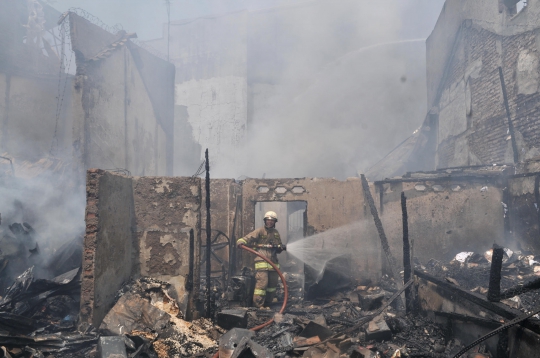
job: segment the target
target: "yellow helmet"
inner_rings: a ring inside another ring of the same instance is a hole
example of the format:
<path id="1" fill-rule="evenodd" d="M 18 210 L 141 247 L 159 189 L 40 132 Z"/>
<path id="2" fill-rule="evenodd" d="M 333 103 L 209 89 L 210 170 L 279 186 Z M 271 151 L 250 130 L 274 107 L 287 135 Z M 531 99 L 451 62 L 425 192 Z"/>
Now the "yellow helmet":
<path id="1" fill-rule="evenodd" d="M 268 220 L 274 220 L 276 222 L 278 221 L 277 216 L 277 214 L 273 211 L 267 211 L 264 217 L 264 220 L 270 219 Z"/>

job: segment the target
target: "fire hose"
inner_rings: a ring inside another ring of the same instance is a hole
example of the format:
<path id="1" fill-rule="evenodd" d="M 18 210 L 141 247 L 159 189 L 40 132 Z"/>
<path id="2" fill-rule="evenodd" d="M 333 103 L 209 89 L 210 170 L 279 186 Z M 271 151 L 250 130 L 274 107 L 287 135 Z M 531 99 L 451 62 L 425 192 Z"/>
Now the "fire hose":
<path id="1" fill-rule="evenodd" d="M 242 244 L 238 246 L 238 247 L 247 251 L 259 257 L 268 263 L 278 274 L 283 284 L 284 290 L 284 298 L 282 306 L 279 312 L 279 315 L 283 313 L 286 307 L 288 299 L 288 287 L 285 279 L 283 275 L 277 266 L 273 262 L 256 251 Z M 251 328 L 249 329 L 253 331 L 257 331 L 273 323 L 274 319 L 273 317 L 266 322 L 260 325 Z M 214 358 L 219 358 L 219 349 L 213 357 Z"/>

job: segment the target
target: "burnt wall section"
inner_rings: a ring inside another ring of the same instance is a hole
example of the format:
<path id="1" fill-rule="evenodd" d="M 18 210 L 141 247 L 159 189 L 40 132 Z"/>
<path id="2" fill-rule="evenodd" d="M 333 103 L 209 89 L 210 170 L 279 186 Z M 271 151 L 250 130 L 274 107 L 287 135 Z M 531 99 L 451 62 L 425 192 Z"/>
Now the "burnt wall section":
<path id="1" fill-rule="evenodd" d="M 132 277 L 146 276 L 169 282 L 172 287 L 169 293 L 178 300 L 181 308 L 188 318 L 193 318 L 195 314 L 194 300 L 198 293 L 200 270 L 200 208 L 201 182 L 200 178 L 170 177 L 128 177 L 97 169 L 90 169 L 87 173 L 86 233 L 84 243 L 83 269 L 80 322 L 99 326 L 103 318 L 112 306 L 118 290 Z M 187 292 L 185 287 L 188 280 L 190 257 L 190 229 L 194 229 L 194 260 L 191 292 Z"/>
<path id="2" fill-rule="evenodd" d="M 138 271 L 141 276 L 150 276 L 171 283 L 175 290 L 175 294 L 183 312 L 194 307 L 193 300 L 198 294 L 200 271 L 199 265 L 200 259 L 201 217 L 200 213 L 201 205 L 201 178 L 169 177 L 134 177 L 133 182 L 133 193 L 135 208 L 136 241 L 139 246 Z M 189 232 L 193 228 L 195 236 L 194 260 L 195 264 L 193 268 L 195 289 L 191 292 L 186 292 L 185 287 L 189 272 Z"/>
<path id="3" fill-rule="evenodd" d="M 76 55 L 77 72 L 72 103 L 75 108 L 73 131 L 74 158 L 81 172 L 90 167 L 126 169 L 134 175 L 163 175 L 172 173 L 173 153 L 172 140 L 174 108 L 173 97 L 174 66 L 150 54 L 145 50 L 130 42 L 129 38 L 135 35 L 123 31 L 113 34 L 106 31 L 71 12 L 69 16 L 72 44 L 72 48 Z"/>
<path id="4" fill-rule="evenodd" d="M 455 177 L 439 179 L 398 180 L 376 183 L 377 196 L 382 198 L 381 211 L 381 219 L 395 256 L 401 258 L 398 251 L 402 244 L 401 204 L 400 199 L 401 191 L 406 192 L 410 239 L 414 241 L 414 255 L 424 261 L 433 258 L 439 260 L 450 260 L 460 251 L 484 252 L 495 242 L 505 245 L 504 218 L 502 181 L 497 177 L 476 179 Z"/>
<path id="5" fill-rule="evenodd" d="M 521 251 L 531 251 L 536 252 L 540 247 L 538 239 L 540 235 L 540 163 L 531 161 L 524 163 L 519 170 L 524 174 L 519 174 L 509 180 L 508 188 L 511 199 L 508 206 L 509 224 L 509 228 L 511 237 L 516 240 L 517 249 Z"/>
<path id="6" fill-rule="evenodd" d="M 117 292 L 131 276 L 134 261 L 133 252 L 132 226 L 134 217 L 134 210 L 131 178 L 110 173 L 102 170 L 92 169 L 87 172 L 86 234 L 84 241 L 80 322 L 91 324 L 98 327 L 104 317 L 114 303 Z"/>
<path id="7" fill-rule="evenodd" d="M 255 229 L 255 206 L 256 202 L 289 201 L 305 201 L 307 205 L 307 237 L 336 228 L 352 225 L 359 225 L 363 230 L 351 228 L 350 233 L 350 244 L 360 249 L 352 257 L 355 269 L 353 275 L 358 279 L 377 279 L 381 269 L 380 244 L 371 214 L 365 204 L 361 182 L 359 178 L 350 178 L 344 181 L 326 178 L 304 178 L 300 179 L 247 179 L 243 182 L 242 199 L 243 214 L 242 219 L 243 226 L 241 235 L 245 235 Z M 323 240 L 317 243 L 324 246 Z M 244 264 L 250 258 L 244 258 Z"/>

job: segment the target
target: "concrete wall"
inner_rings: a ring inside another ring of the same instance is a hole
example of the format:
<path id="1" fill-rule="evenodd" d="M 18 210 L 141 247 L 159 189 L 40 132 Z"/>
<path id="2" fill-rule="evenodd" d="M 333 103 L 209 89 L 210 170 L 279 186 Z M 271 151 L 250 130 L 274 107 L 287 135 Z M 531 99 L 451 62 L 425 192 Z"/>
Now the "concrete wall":
<path id="1" fill-rule="evenodd" d="M 392 250 L 397 260 L 402 262 L 402 223 L 401 192 L 404 191 L 407 198 L 407 204 L 409 228 L 409 239 L 414 241 L 414 255 L 424 263 L 431 258 L 447 261 L 451 259 L 458 253 L 464 251 L 483 252 L 491 247 L 493 243 L 506 244 L 504 230 L 503 195 L 501 183 L 497 178 L 472 179 L 455 177 L 451 179 L 429 180 L 419 178 L 415 181 L 401 180 L 376 183 L 377 192 L 376 196 L 383 200 L 380 205 L 381 219 Z"/>
<path id="2" fill-rule="evenodd" d="M 183 312 L 194 307 L 192 300 L 198 297 L 200 250 L 199 244 L 200 236 L 201 180 L 197 178 L 171 177 L 134 177 L 133 182 L 133 192 L 135 207 L 135 228 L 139 254 L 137 262 L 139 266 L 137 270 L 141 276 L 150 276 L 170 283 L 174 287 L 177 299 Z M 185 288 L 189 270 L 189 236 L 190 229 L 194 230 L 195 240 L 194 255 L 194 290 L 187 292 Z"/>
<path id="3" fill-rule="evenodd" d="M 71 123 L 70 92 L 66 91 L 63 99 L 64 103 L 62 110 L 57 118 L 58 76 L 48 75 L 34 76 L 30 74 L 23 74 L 17 75 L 0 73 L 0 151 L 5 152 L 17 160 L 36 161 L 50 154 L 61 157 L 71 154 Z M 70 77 L 67 83 L 71 83 Z"/>
<path id="4" fill-rule="evenodd" d="M 0 0 L 0 152 L 7 153 L 18 162 L 29 161 L 34 162 L 49 155 L 61 158 L 62 160 L 71 159 L 71 125 L 70 90 L 62 91 L 65 83 L 71 84 L 72 76 L 61 73 L 59 57 L 51 47 L 46 52 L 42 48 L 44 42 L 37 44 L 29 40 L 25 42 L 29 29 L 23 25 L 28 22 L 28 2 Z M 55 28 L 60 13 L 45 4 L 42 11 L 38 16 L 43 16 L 43 31 L 40 35 L 44 35 L 45 30 Z M 62 105 L 59 113 L 58 110 L 60 102 Z"/>
<path id="5" fill-rule="evenodd" d="M 174 67 L 162 60 L 148 61 L 152 57 L 134 45 L 121 42 L 115 47 L 110 45 L 122 39 L 123 33 L 111 34 L 71 12 L 70 17 L 72 47 L 76 54 L 77 66 L 77 77 L 74 89 L 75 120 L 73 140 L 76 162 L 81 163 L 81 169 L 96 167 L 109 169 L 122 168 L 129 170 L 133 175 L 154 175 L 172 173 L 172 122 L 173 110 L 172 95 L 169 102 L 158 102 L 151 89 L 158 86 L 150 82 L 149 67 L 155 66 L 156 71 L 168 68 L 170 75 L 174 77 Z M 167 88 L 167 83 L 163 82 L 163 87 Z M 173 92 L 171 82 L 169 92 Z"/>
<path id="6" fill-rule="evenodd" d="M 114 304 L 117 291 L 130 279 L 135 259 L 132 232 L 134 216 L 133 193 L 131 179 L 120 175 L 116 175 L 102 170 L 93 169 L 88 171 L 87 178 L 86 234 L 84 240 L 84 249 L 83 253 L 80 322 L 88 323 L 98 327 L 105 315 Z"/>

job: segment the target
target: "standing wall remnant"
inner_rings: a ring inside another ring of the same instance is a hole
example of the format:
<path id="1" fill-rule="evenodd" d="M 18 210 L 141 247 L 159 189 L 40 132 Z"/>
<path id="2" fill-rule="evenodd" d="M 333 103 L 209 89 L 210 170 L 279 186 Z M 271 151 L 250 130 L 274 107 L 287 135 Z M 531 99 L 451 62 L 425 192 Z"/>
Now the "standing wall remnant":
<path id="1" fill-rule="evenodd" d="M 86 229 L 83 254 L 80 322 L 91 324 L 98 327 L 102 320 L 113 305 L 118 290 L 129 280 L 132 275 L 133 264 L 135 260 L 132 233 L 134 214 L 132 183 L 130 178 L 97 169 L 92 169 L 87 172 L 87 186 Z"/>
<path id="2" fill-rule="evenodd" d="M 77 73 L 73 91 L 73 104 L 74 112 L 73 135 L 74 161 L 79 172 L 94 167 L 115 169 L 124 168 L 134 175 L 156 175 L 173 174 L 173 150 L 174 82 L 175 70 L 174 66 L 132 43 L 129 39 L 137 35 L 120 31 L 113 34 L 95 25 L 74 13 L 69 13 L 72 48 L 76 55 Z"/>
<path id="3" fill-rule="evenodd" d="M 201 182 L 200 178 L 170 177 L 129 177 L 97 169 L 92 169 L 87 172 L 86 234 L 84 245 L 80 322 L 99 326 L 103 318 L 113 305 L 118 291 L 131 278 L 145 276 L 169 282 L 171 286 L 170 294 L 177 300 L 183 312 L 191 319 L 194 315 L 194 300 L 198 293 L 200 269 L 200 226 Z M 187 291 L 186 286 L 190 272 L 190 233 L 193 229 L 195 242 L 193 249 L 194 257 L 192 291 Z"/>

